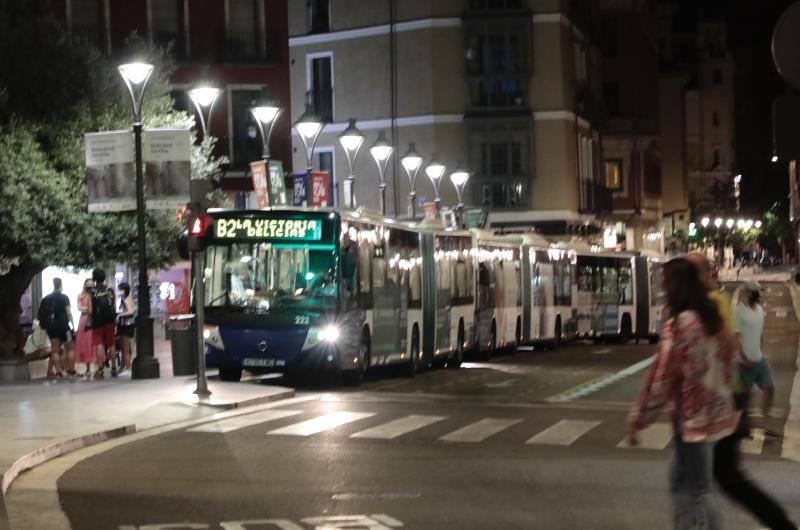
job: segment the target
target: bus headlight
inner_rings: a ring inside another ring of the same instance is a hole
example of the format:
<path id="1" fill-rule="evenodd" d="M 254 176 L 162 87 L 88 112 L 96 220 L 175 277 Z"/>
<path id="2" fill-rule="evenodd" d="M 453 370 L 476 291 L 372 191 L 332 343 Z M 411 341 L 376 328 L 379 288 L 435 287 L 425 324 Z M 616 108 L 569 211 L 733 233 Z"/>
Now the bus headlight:
<path id="1" fill-rule="evenodd" d="M 205 343 L 217 349 L 224 350 L 225 348 L 218 326 L 210 326 L 206 325 L 208 326 L 204 326 L 203 335 Z"/>
<path id="2" fill-rule="evenodd" d="M 329 325 L 324 327 L 319 331 L 318 336 L 319 340 L 326 342 L 333 343 L 338 341 L 340 335 L 340 331 L 338 327 L 334 325 Z"/>

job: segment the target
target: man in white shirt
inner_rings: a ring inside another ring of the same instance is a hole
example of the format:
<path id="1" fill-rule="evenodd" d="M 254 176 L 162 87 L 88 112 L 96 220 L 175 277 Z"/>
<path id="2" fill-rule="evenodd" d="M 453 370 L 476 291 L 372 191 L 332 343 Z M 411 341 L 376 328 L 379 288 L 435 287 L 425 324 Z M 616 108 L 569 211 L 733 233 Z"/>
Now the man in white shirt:
<path id="1" fill-rule="evenodd" d="M 762 339 L 765 315 L 764 310 L 760 303 L 761 286 L 756 281 L 747 281 L 743 287 L 743 293 L 744 301 L 740 301 L 736 309 L 736 319 L 739 337 L 744 354 L 750 362 L 752 366 L 743 366 L 741 373 L 742 392 L 749 393 L 754 384 L 763 391 L 763 409 L 764 417 L 768 418 L 774 396 L 774 385 L 771 368 L 762 352 Z M 766 434 L 772 434 L 766 428 Z"/>

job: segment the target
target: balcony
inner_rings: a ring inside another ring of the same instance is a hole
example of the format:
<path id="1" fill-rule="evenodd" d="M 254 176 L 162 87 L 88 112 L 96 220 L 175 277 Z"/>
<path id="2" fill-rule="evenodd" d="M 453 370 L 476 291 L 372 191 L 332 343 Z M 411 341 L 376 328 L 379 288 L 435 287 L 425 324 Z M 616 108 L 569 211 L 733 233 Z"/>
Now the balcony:
<path id="1" fill-rule="evenodd" d="M 612 190 L 599 183 L 591 181 L 582 181 L 581 210 L 584 213 L 592 213 L 596 214 L 605 213 L 610 213 L 613 209 L 613 203 Z"/>
<path id="2" fill-rule="evenodd" d="M 273 35 L 265 35 L 259 31 L 227 31 L 219 34 L 218 55 L 222 62 L 233 63 L 269 63 L 277 60 L 277 43 Z"/>

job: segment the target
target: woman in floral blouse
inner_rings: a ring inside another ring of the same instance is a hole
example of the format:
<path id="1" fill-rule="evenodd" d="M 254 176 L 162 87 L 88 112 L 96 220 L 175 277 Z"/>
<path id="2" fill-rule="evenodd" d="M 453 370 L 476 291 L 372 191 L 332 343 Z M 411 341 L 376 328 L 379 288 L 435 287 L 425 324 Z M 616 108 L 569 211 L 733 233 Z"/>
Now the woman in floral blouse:
<path id="1" fill-rule="evenodd" d="M 694 266 L 682 257 L 666 262 L 663 268 L 667 310 L 671 317 L 663 326 L 660 346 L 646 379 L 646 383 L 629 418 L 628 440 L 633 446 L 638 443 L 637 432 L 656 421 L 665 407 L 670 406 L 675 439 L 675 452 L 670 477 L 671 489 L 674 505 L 674 529 L 679 530 L 720 529 L 719 518 L 711 497 L 714 442 L 733 432 L 739 417 L 734 406 L 731 384 L 738 345 L 734 337 L 725 329 L 715 304 L 710 300 Z"/>

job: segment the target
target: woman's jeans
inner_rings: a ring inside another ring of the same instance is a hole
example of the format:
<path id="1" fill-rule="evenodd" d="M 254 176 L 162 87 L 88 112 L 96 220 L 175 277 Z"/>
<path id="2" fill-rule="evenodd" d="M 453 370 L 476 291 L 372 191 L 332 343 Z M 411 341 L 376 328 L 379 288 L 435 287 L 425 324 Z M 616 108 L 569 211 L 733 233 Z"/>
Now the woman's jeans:
<path id="1" fill-rule="evenodd" d="M 674 530 L 719 530 L 721 526 L 718 512 L 712 498 L 711 486 L 713 479 L 713 443 L 685 443 L 676 436 L 675 443 L 675 453 L 670 474 L 671 493 L 674 505 Z"/>

